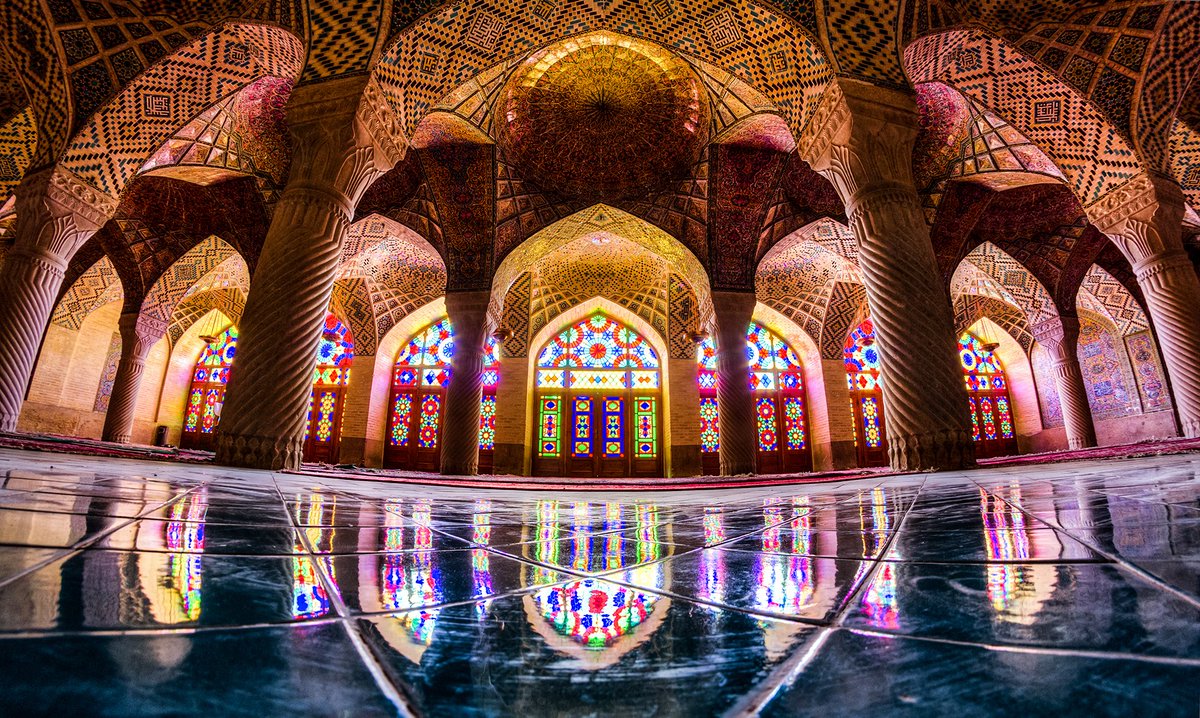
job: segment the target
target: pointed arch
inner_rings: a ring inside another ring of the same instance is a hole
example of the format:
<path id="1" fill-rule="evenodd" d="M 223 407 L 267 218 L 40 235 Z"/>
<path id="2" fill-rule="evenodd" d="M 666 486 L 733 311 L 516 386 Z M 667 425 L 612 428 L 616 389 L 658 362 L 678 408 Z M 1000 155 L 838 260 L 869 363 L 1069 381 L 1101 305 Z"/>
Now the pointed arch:
<path id="1" fill-rule="evenodd" d="M 105 254 L 80 276 L 61 297 L 51 317 L 51 324 L 70 329 L 78 330 L 88 315 L 96 309 L 111 302 L 123 300 L 124 296 L 122 285 L 111 261 Z"/>
<path id="2" fill-rule="evenodd" d="M 303 63 L 304 47 L 301 40 L 285 29 L 275 26 L 235 23 L 223 26 L 196 39 L 140 75 L 82 125 L 66 148 L 62 161 L 63 167 L 97 189 L 113 196 L 119 195 L 128 181 L 172 134 L 219 101 L 265 75 L 295 80 Z M 196 88 L 190 92 L 180 91 L 189 87 Z"/>
<path id="3" fill-rule="evenodd" d="M 941 81 L 957 89 L 973 101 L 1011 123 L 1053 160 L 1082 204 L 1086 206 L 1104 197 L 1107 193 L 1140 175 L 1142 168 L 1133 149 L 1115 126 L 1088 100 L 1002 39 L 980 28 L 944 31 L 918 38 L 904 50 L 905 71 L 913 83 Z"/>

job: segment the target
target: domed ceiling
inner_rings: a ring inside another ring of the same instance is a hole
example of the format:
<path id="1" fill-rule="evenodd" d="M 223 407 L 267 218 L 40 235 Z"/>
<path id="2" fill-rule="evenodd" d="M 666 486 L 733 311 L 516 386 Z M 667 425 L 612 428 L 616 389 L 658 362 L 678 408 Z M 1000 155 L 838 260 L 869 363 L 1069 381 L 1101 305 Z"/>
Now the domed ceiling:
<path id="1" fill-rule="evenodd" d="M 598 33 L 561 42 L 536 53 L 518 67 L 509 81 L 499 102 L 498 133 L 510 160 L 519 167 L 523 175 L 546 190 L 571 198 L 594 201 L 644 196 L 684 174 L 697 159 L 708 135 L 708 102 L 700 79 L 683 59 L 658 46 L 609 33 Z"/>

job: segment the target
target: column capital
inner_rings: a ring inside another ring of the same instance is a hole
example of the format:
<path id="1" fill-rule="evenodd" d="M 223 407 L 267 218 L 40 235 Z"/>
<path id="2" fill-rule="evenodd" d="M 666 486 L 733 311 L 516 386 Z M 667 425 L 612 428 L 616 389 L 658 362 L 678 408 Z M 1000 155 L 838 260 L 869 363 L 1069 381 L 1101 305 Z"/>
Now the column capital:
<path id="1" fill-rule="evenodd" d="M 119 200 L 93 188 L 75 175 L 61 166 L 54 166 L 26 175 L 16 190 L 17 222 L 17 244 L 32 254 L 48 254 L 66 261 L 88 238 L 102 227 L 116 212 Z"/>
<path id="2" fill-rule="evenodd" d="M 133 356 L 143 359 L 147 356 L 152 346 L 165 335 L 168 328 L 167 323 L 160 319 L 150 316 L 138 311 L 126 311 L 121 314 L 118 320 L 118 328 L 123 340 L 129 348 Z"/>
<path id="3" fill-rule="evenodd" d="M 915 196 L 911 170 L 911 151 L 919 128 L 915 100 L 908 94 L 846 78 L 838 78 L 830 82 L 811 119 L 802 131 L 798 146 L 799 153 L 813 168 L 832 182 L 851 214 L 867 193 L 884 189 Z"/>
<path id="4" fill-rule="evenodd" d="M 1110 237 L 1131 263 L 1135 265 L 1162 254 L 1168 254 L 1181 247 L 1180 235 L 1185 205 L 1182 189 L 1174 179 L 1157 173 L 1142 173 L 1084 208 L 1088 218 L 1097 228 Z"/>
<path id="5" fill-rule="evenodd" d="M 349 77 L 296 88 L 287 106 L 287 116 L 293 147 L 293 158 L 285 193 L 295 200 L 299 194 L 308 195 L 309 204 L 319 195 L 335 205 L 337 210 L 349 220 L 361 195 L 373 181 L 392 167 L 397 159 L 395 140 L 387 131 L 388 124 L 379 101 L 382 96 L 377 90 L 368 98 L 368 77 Z"/>
<path id="6" fill-rule="evenodd" d="M 1048 350 L 1056 364 L 1073 360 L 1080 331 L 1080 321 L 1077 316 L 1061 315 L 1046 319 L 1029 327 L 1036 341 Z"/>

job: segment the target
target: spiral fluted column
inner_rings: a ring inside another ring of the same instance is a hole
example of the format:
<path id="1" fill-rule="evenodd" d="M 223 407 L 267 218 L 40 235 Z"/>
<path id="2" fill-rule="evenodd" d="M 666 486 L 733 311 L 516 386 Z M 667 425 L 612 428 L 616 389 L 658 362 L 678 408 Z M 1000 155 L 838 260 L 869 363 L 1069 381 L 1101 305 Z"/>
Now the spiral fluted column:
<path id="1" fill-rule="evenodd" d="M 1149 173 L 1138 177 L 1085 208 L 1094 224 L 1108 235 L 1131 263 L 1143 295 L 1165 365 L 1182 435 L 1189 438 L 1200 437 L 1200 282 L 1183 246 L 1182 227 L 1185 200 L 1181 189 L 1173 178 Z"/>
<path id="2" fill-rule="evenodd" d="M 33 371 L 40 343 L 62 285 L 67 265 L 73 255 L 115 212 L 116 200 L 95 190 L 65 170 L 53 168 L 29 174 L 17 189 L 17 220 L 15 244 L 0 269 L 0 431 L 15 431 L 26 389 Z"/>
<path id="3" fill-rule="evenodd" d="M 454 353 L 451 360 L 452 368 L 451 379 L 447 388 L 444 426 L 442 432 L 441 473 L 448 475 L 468 476 L 478 474 L 480 406 L 483 390 L 483 369 L 486 351 L 487 327 L 487 310 L 491 291 L 450 292 L 446 297 L 447 314 L 454 331 Z"/>
<path id="4" fill-rule="evenodd" d="M 1032 327 L 1036 340 L 1050 353 L 1069 448 L 1075 449 L 1097 446 L 1096 433 L 1077 352 L 1080 324 L 1077 317 L 1063 316 L 1044 321 Z"/>
<path id="5" fill-rule="evenodd" d="M 1200 282 L 1188 256 L 1183 251 L 1151 257 L 1134 265 L 1134 269 L 1152 321 L 1170 381 L 1182 435 L 1191 438 L 1200 437 Z"/>
<path id="6" fill-rule="evenodd" d="M 817 128 L 801 137 L 801 153 L 818 171 L 831 180 L 844 202 L 859 249 L 860 264 L 880 352 L 890 460 L 894 470 L 953 469 L 974 465 L 974 449 L 961 366 L 955 352 L 956 343 L 951 302 L 940 278 L 928 228 L 912 178 L 911 155 L 917 120 L 914 103 L 906 95 L 850 80 L 834 81 L 818 109 Z"/>
<path id="7" fill-rule="evenodd" d="M 163 334 L 154 332 L 143 323 L 139 325 L 139 314 L 135 312 L 125 312 L 120 316 L 118 324 L 122 342 L 122 350 L 105 419 L 102 435 L 102 440 L 128 444 L 131 439 L 137 400 L 145 369 L 146 359 L 153 344 Z"/>
<path id="8" fill-rule="evenodd" d="M 297 468 L 300 463 L 317 350 L 344 239 L 358 199 L 371 181 L 390 166 L 358 112 L 364 84 L 360 78 L 297 88 L 287 111 L 294 152 L 288 183 L 278 203 L 253 278 L 239 329 L 238 355 L 232 372 L 217 438 L 216 463 L 263 469 Z"/>
<path id="9" fill-rule="evenodd" d="M 749 380 L 750 360 L 746 350 L 746 337 L 756 302 L 756 295 L 750 292 L 713 291 L 712 298 L 716 328 L 717 370 L 717 394 L 719 418 L 719 450 L 721 475 L 728 476 L 755 473 L 757 454 L 756 410 Z"/>

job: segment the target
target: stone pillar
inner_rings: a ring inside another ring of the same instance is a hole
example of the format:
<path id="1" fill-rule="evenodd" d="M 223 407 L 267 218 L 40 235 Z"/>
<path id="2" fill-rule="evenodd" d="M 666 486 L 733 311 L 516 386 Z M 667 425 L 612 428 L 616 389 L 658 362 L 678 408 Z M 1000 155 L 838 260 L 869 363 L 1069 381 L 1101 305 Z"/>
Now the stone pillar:
<path id="1" fill-rule="evenodd" d="M 62 286 L 67 265 L 74 254 L 116 211 L 117 200 L 95 190 L 63 168 L 49 168 L 26 176 L 17 190 L 17 222 L 15 243 L 0 269 L 0 431 L 14 431 L 42 338 Z"/>
<path id="2" fill-rule="evenodd" d="M 441 470 L 442 474 L 468 476 L 478 474 L 480 405 L 483 388 L 483 368 L 486 350 L 485 343 L 489 335 L 487 314 L 490 290 L 451 292 L 446 297 L 447 314 L 454 331 L 454 348 L 451 379 L 447 387 L 445 413 L 442 435 Z"/>
<path id="3" fill-rule="evenodd" d="M 717 355 L 717 393 L 720 437 L 719 446 L 721 475 L 729 476 L 755 473 L 757 453 L 756 413 L 749 381 L 750 361 L 746 351 L 746 337 L 757 299 L 753 292 L 713 291 L 712 298 L 715 321 L 715 340 Z"/>
<path id="4" fill-rule="evenodd" d="M 292 137 L 293 157 L 288 182 L 276 207 L 252 281 L 241 323 L 237 361 L 233 369 L 217 437 L 216 458 L 217 464 L 267 469 L 297 468 L 300 464 L 315 358 L 346 231 L 359 198 L 373 180 L 389 169 L 397 154 L 376 120 L 378 109 L 363 101 L 366 78 L 354 77 L 296 88 L 288 105 L 287 116 Z"/>
<path id="5" fill-rule="evenodd" d="M 800 137 L 801 156 L 832 182 L 844 202 L 858 244 L 861 268 L 881 354 L 887 437 L 892 468 L 899 471 L 960 468 L 974 465 L 974 450 L 961 367 L 957 358 L 952 306 L 941 279 L 911 170 L 911 155 L 917 124 L 915 106 L 910 96 L 852 80 L 835 80 L 822 99 L 812 126 Z"/>
<path id="6" fill-rule="evenodd" d="M 1094 224 L 1111 238 L 1130 262 L 1136 274 L 1165 364 L 1182 435 L 1189 438 L 1200 437 L 1200 281 L 1182 243 L 1183 193 L 1174 179 L 1157 175 L 1143 175 L 1112 192 L 1086 209 Z"/>
<path id="7" fill-rule="evenodd" d="M 119 361 L 103 429 L 102 440 L 120 443 L 129 443 L 132 433 L 138 396 L 140 390 L 147 357 L 153 344 L 165 334 L 166 326 L 157 327 L 141 317 L 139 311 L 121 313 L 118 325 L 122 340 L 122 353 Z"/>
<path id="8" fill-rule="evenodd" d="M 1036 339 L 1048 352 L 1052 360 L 1056 387 L 1060 402 L 1069 449 L 1077 449 L 1097 446 L 1095 428 L 1078 358 L 1077 349 L 1080 327 L 1079 318 L 1072 316 L 1061 316 L 1039 323 L 1031 328 Z"/>

